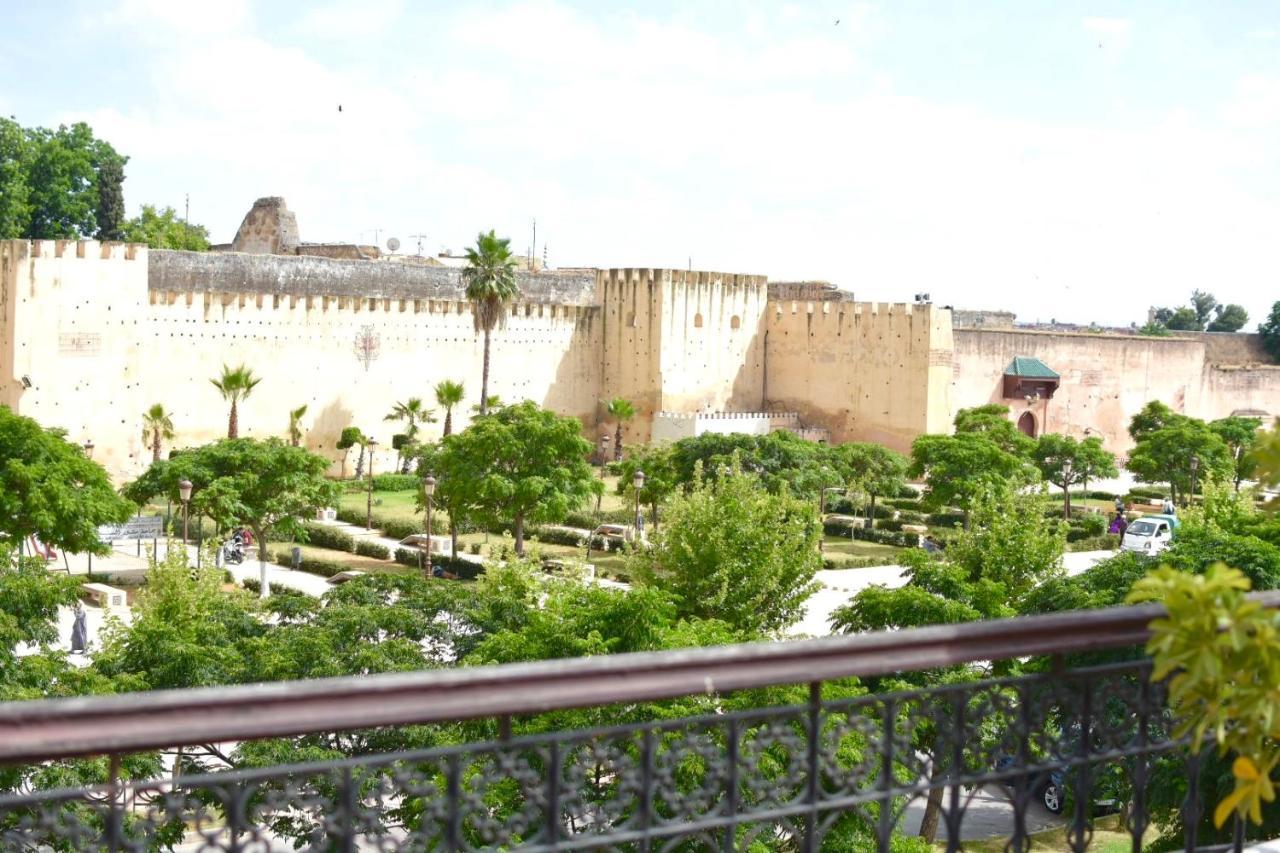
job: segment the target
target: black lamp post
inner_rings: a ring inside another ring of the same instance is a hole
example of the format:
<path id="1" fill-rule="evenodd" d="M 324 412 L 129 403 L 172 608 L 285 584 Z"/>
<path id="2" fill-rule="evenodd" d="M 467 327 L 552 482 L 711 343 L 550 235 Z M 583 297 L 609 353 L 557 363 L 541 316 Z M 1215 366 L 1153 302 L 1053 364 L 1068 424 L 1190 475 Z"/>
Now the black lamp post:
<path id="1" fill-rule="evenodd" d="M 1193 504 L 1196 487 L 1196 478 L 1200 460 L 1197 456 L 1192 456 L 1189 461 L 1190 465 L 1191 483 L 1190 495 L 1188 497 L 1188 506 Z"/>
<path id="2" fill-rule="evenodd" d="M 423 480 L 423 488 L 426 505 L 426 527 L 427 541 L 426 546 L 424 576 L 430 578 L 432 570 L 431 561 L 432 535 L 432 519 L 433 497 L 437 483 L 436 479 L 429 473 Z"/>
<path id="3" fill-rule="evenodd" d="M 374 472 L 374 452 L 377 445 L 377 441 L 373 439 L 369 439 L 366 446 L 369 454 L 366 525 L 367 530 L 372 530 L 372 499 Z"/>
<path id="4" fill-rule="evenodd" d="M 193 488 L 193 484 L 189 480 L 183 479 L 179 484 L 179 494 L 180 500 L 183 506 L 184 517 L 183 522 L 183 541 L 184 547 L 187 543 L 189 538 L 189 504 Z"/>
<path id="5" fill-rule="evenodd" d="M 597 495 L 597 502 L 596 513 L 598 517 L 601 512 L 602 506 L 603 485 L 605 481 L 608 451 L 611 441 L 611 436 L 607 433 L 602 433 L 600 441 L 599 461 L 600 475 L 602 486 L 601 492 Z"/>
<path id="6" fill-rule="evenodd" d="M 645 482 L 646 476 L 641 470 L 637 469 L 633 476 L 633 484 L 635 492 L 635 526 L 637 541 L 638 543 L 643 524 L 640 506 L 640 494 Z"/>

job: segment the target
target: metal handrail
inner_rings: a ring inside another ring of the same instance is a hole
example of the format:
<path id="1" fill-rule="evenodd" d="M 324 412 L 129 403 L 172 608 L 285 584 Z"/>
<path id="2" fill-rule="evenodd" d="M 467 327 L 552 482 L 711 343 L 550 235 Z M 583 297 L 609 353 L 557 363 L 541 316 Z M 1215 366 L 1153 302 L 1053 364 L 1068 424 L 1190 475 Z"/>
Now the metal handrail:
<path id="1" fill-rule="evenodd" d="M 1165 612 L 1155 604 L 1050 614 L 808 640 L 615 655 L 542 662 L 76 698 L 0 703 L 0 762 L 11 763 L 393 725 L 446 722 L 726 692 L 735 690 L 923 670 L 970 662 L 1130 647 L 1146 642 L 1149 622 Z M 1280 590 L 1253 594 L 1267 607 L 1280 607 Z"/>

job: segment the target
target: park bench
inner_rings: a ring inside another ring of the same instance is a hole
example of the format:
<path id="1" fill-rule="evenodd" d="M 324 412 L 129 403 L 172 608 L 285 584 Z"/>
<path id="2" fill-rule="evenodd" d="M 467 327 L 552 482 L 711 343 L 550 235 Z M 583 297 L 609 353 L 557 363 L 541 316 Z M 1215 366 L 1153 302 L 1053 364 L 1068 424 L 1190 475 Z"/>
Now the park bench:
<path id="1" fill-rule="evenodd" d="M 106 609 L 126 606 L 126 594 L 123 590 L 100 583 L 84 583 L 82 587 L 83 594 L 97 606 Z"/>

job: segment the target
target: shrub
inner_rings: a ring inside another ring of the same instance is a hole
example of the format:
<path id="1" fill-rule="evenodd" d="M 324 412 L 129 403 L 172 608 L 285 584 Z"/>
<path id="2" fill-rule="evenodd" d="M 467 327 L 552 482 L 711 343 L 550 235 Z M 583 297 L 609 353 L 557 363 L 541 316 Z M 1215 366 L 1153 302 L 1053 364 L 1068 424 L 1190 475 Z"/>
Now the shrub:
<path id="1" fill-rule="evenodd" d="M 242 583 L 243 588 L 256 594 L 261 592 L 261 585 L 259 580 L 255 578 L 246 578 Z"/>
<path id="2" fill-rule="evenodd" d="M 922 492 L 921 487 L 915 486 L 908 484 L 904 484 L 899 487 L 897 498 L 920 499 Z"/>
<path id="3" fill-rule="evenodd" d="M 334 561 L 304 557 L 301 561 L 298 570 L 323 577 L 330 577 L 340 572 L 350 570 L 350 566 Z M 292 567 L 291 553 L 282 551 L 271 554 L 271 559 L 277 564 L 288 568 Z"/>
<path id="4" fill-rule="evenodd" d="M 411 535 L 425 532 L 425 525 L 417 520 L 409 521 L 375 515 L 373 519 L 374 527 L 381 530 L 387 538 L 399 540 Z M 437 532 L 441 530 L 447 530 L 447 526 L 442 526 Z"/>
<path id="5" fill-rule="evenodd" d="M 576 530 L 553 526 L 535 527 L 532 533 L 540 542 L 577 547 L 582 547 L 585 536 Z M 593 547 L 597 544 L 593 541 Z M 597 538 L 592 536 L 593 540 Z"/>
<path id="6" fill-rule="evenodd" d="M 839 514 L 854 515 L 865 517 L 867 513 L 866 505 L 856 506 L 847 497 L 841 497 L 827 503 L 827 511 Z M 877 500 L 872 516 L 877 519 L 887 519 L 892 518 L 895 512 L 894 508 Z"/>
<path id="7" fill-rule="evenodd" d="M 929 514 L 926 518 L 927 523 L 932 526 L 951 528 L 964 525 L 964 514 L 959 512 L 941 512 Z"/>
<path id="8" fill-rule="evenodd" d="M 1096 513 L 1092 513 L 1084 516 L 1081 520 L 1081 528 L 1088 534 L 1092 536 L 1100 536 L 1106 532 L 1108 525 L 1108 520 L 1106 515 Z"/>
<path id="9" fill-rule="evenodd" d="M 308 524 L 304 525 L 306 532 L 306 543 L 318 547 L 348 552 L 355 552 L 356 546 L 354 536 L 344 531 L 330 526 L 318 524 Z"/>
<path id="10" fill-rule="evenodd" d="M 452 573 L 463 579 L 472 580 L 484 571 L 483 565 L 464 559 L 432 554 L 432 567 L 439 567 Z M 394 558 L 397 563 L 416 569 L 423 564 L 423 557 L 417 549 L 399 548 L 395 552 Z"/>
<path id="11" fill-rule="evenodd" d="M 886 558 L 850 556 L 846 557 L 840 557 L 824 558 L 824 570 L 835 570 L 856 569 L 881 566 L 890 561 Z"/>
<path id="12" fill-rule="evenodd" d="M 876 528 L 885 531 L 901 531 L 905 522 L 899 519 L 884 519 L 876 523 Z"/>
<path id="13" fill-rule="evenodd" d="M 1072 535 L 1076 531 L 1069 531 L 1067 535 L 1067 550 L 1072 552 L 1103 550 L 1118 550 L 1120 543 L 1120 537 L 1116 534 L 1104 534 L 1073 539 Z"/>
<path id="14" fill-rule="evenodd" d="M 474 555 L 480 555 L 482 547 L 482 544 L 478 542 L 474 542 L 467 546 L 468 552 Z"/>
<path id="15" fill-rule="evenodd" d="M 901 510 L 906 510 L 919 511 L 921 507 L 921 501 L 915 497 L 910 498 L 887 498 L 882 501 L 885 505 Z"/>
<path id="16" fill-rule="evenodd" d="M 921 512 L 901 511 L 898 520 L 905 524 L 916 524 L 923 525 L 928 523 L 928 519 L 927 514 Z"/>
<path id="17" fill-rule="evenodd" d="M 1161 501 L 1166 497 L 1167 490 L 1157 487 L 1135 487 L 1131 489 L 1126 497 L 1130 501 Z"/>
<path id="18" fill-rule="evenodd" d="M 360 555 L 377 559 L 386 560 L 391 558 L 391 553 L 389 548 L 379 543 L 366 540 L 361 540 L 355 543 L 355 553 Z"/>
<path id="19" fill-rule="evenodd" d="M 336 518 L 341 521 L 355 525 L 363 526 L 366 520 L 366 516 L 364 512 L 353 508 L 343 507 L 339 507 L 336 511 Z"/>
<path id="20" fill-rule="evenodd" d="M 914 548 L 919 547 L 921 538 L 919 534 L 895 531 L 855 528 L 853 532 L 853 538 L 860 540 L 906 548 Z"/>
<path id="21" fill-rule="evenodd" d="M 406 474 L 384 473 L 375 475 L 373 479 L 373 491 L 403 492 L 408 491 L 415 491 L 419 488 L 420 480 L 416 475 Z"/>

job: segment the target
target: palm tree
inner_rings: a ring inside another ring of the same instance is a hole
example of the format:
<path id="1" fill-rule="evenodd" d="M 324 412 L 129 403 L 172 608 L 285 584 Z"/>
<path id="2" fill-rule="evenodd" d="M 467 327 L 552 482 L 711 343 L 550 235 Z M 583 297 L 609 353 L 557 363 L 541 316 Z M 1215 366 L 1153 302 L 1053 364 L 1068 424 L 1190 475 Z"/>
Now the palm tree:
<path id="1" fill-rule="evenodd" d="M 301 427 L 301 419 L 305 416 L 308 406 L 305 404 L 289 412 L 289 420 L 288 435 L 292 446 L 296 447 L 300 445 L 303 434 Z"/>
<path id="2" fill-rule="evenodd" d="M 487 234 L 480 232 L 475 246 L 466 250 L 468 265 L 461 273 L 466 286 L 466 297 L 472 303 L 474 330 L 484 334 L 484 344 L 479 415 L 483 416 L 488 410 L 488 384 L 490 365 L 490 341 L 492 329 L 505 323 L 510 302 L 520 294 L 515 277 L 516 259 L 512 256 L 509 246 L 509 239 L 497 238 L 493 229 Z"/>
<path id="3" fill-rule="evenodd" d="M 606 403 L 606 412 L 616 420 L 616 428 L 614 446 L 614 460 L 619 462 L 622 458 L 623 444 L 623 424 L 633 418 L 636 413 L 634 405 L 626 399 L 621 397 L 616 397 Z"/>
<path id="4" fill-rule="evenodd" d="M 444 380 L 437 384 L 434 389 L 437 402 L 446 412 L 443 429 L 443 436 L 451 436 L 452 428 L 452 411 L 454 407 L 461 403 L 464 397 L 464 383 L 448 380 Z"/>
<path id="5" fill-rule="evenodd" d="M 412 445 L 418 432 L 418 424 L 435 422 L 434 411 L 425 407 L 421 398 L 410 398 L 406 401 L 395 403 L 391 412 L 384 417 L 384 421 L 406 421 L 405 437 L 403 446 L 397 449 L 397 468 L 400 468 L 401 454 L 405 456 L 406 468 L 408 459 L 408 445 Z"/>
<path id="6" fill-rule="evenodd" d="M 220 392 L 224 400 L 230 402 L 230 411 L 228 425 L 228 438 L 238 438 L 238 402 L 247 398 L 261 379 L 255 376 L 250 368 L 242 364 L 233 369 L 224 364 L 221 377 L 209 380 Z"/>
<path id="7" fill-rule="evenodd" d="M 157 403 L 151 406 L 143 415 L 143 426 L 142 439 L 145 445 L 150 445 L 153 455 L 153 462 L 160 462 L 162 441 L 171 440 L 175 435 L 172 420 L 162 405 Z"/>

